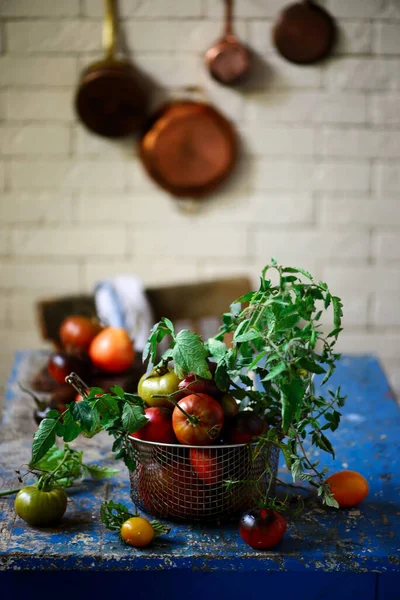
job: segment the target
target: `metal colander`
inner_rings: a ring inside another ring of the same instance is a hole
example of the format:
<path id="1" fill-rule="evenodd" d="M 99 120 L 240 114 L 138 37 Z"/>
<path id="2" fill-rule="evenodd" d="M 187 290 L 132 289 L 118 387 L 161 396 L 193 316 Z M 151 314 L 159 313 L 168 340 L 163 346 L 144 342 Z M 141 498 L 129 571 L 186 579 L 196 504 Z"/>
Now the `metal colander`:
<path id="1" fill-rule="evenodd" d="M 254 445 L 188 446 L 148 442 L 130 437 L 137 463 L 136 471 L 130 472 L 131 496 L 135 505 L 145 511 L 158 517 L 181 520 L 200 520 L 207 521 L 226 520 L 233 518 L 256 503 L 267 491 L 270 477 L 267 467 L 268 462 L 275 481 L 278 469 L 279 448 L 269 446 L 256 451 Z M 226 486 L 228 480 L 238 482 Z M 274 480 L 270 488 L 270 492 L 274 491 Z"/>

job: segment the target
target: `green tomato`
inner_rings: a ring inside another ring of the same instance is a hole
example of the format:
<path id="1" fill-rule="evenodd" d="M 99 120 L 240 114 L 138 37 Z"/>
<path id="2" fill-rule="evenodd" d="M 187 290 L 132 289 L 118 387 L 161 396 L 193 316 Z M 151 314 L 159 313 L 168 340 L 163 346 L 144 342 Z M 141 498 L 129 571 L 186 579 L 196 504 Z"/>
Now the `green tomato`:
<path id="1" fill-rule="evenodd" d="M 180 380 L 173 370 L 161 371 L 153 370 L 147 378 L 145 373 L 141 378 L 138 385 L 138 394 L 145 402 L 149 407 L 161 407 L 174 408 L 173 403 L 167 398 L 153 398 L 153 395 L 167 395 L 177 391 Z"/>
<path id="2" fill-rule="evenodd" d="M 22 519 L 32 526 L 45 527 L 57 524 L 61 519 L 65 512 L 67 507 L 67 495 L 64 489 L 58 486 L 54 487 L 48 491 L 39 490 L 34 484 L 23 488 L 18 493 L 16 497 L 14 506 L 17 513 Z"/>

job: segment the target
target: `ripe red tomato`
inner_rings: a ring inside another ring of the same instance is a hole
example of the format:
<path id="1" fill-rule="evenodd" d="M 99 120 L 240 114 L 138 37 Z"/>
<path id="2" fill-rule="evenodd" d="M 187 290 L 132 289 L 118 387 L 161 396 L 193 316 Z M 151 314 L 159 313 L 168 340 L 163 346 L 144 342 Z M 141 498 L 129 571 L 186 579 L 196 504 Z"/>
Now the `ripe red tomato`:
<path id="1" fill-rule="evenodd" d="M 219 460 L 215 450 L 208 448 L 201 449 L 199 448 L 190 448 L 190 460 L 194 471 L 202 482 L 209 485 L 214 484 L 214 485 L 223 481 L 223 469 L 221 461 Z"/>
<path id="2" fill-rule="evenodd" d="M 215 399 L 220 398 L 223 393 L 218 387 L 213 379 L 206 379 L 195 374 L 196 373 L 191 372 L 178 385 L 178 389 L 182 391 L 182 396 L 187 396 L 195 393 L 199 393 L 204 394 L 210 396 Z"/>
<path id="3" fill-rule="evenodd" d="M 255 549 L 262 550 L 271 548 L 278 544 L 286 531 L 287 525 L 285 518 L 277 512 L 269 509 L 261 509 L 257 507 L 249 511 L 242 516 L 239 525 L 239 533 L 245 543 Z"/>
<path id="4" fill-rule="evenodd" d="M 171 444 L 178 443 L 172 426 L 172 412 L 170 409 L 163 407 L 150 407 L 145 410 L 145 414 L 148 419 L 148 423 L 144 427 L 132 434 L 133 437 L 147 441 Z"/>
<path id="5" fill-rule="evenodd" d="M 94 365 L 100 369 L 107 372 L 118 373 L 125 371 L 132 366 L 135 358 L 135 354 L 132 343 L 126 330 L 122 328 L 118 328 L 108 327 L 99 333 L 93 340 L 90 345 L 89 351 L 89 355 Z"/>
<path id="6" fill-rule="evenodd" d="M 224 415 L 221 405 L 213 398 L 204 394 L 194 394 L 181 399 L 178 403 L 173 412 L 172 419 L 173 428 L 176 436 L 181 444 L 196 445 L 202 446 L 214 443 L 217 439 L 221 431 L 224 420 Z"/>
<path id="7" fill-rule="evenodd" d="M 173 465 L 162 466 L 156 463 L 140 466 L 138 476 L 138 492 L 147 509 L 157 515 L 173 516 L 177 517 L 185 515 L 194 517 L 203 511 L 207 498 L 205 487 L 192 471 L 189 465 L 179 458 L 174 459 Z"/>
<path id="8" fill-rule="evenodd" d="M 101 330 L 102 328 L 100 324 L 95 320 L 88 317 L 75 315 L 66 318 L 62 323 L 60 327 L 60 336 L 63 347 L 69 350 L 74 350 L 87 351 L 92 341 Z"/>
<path id="9" fill-rule="evenodd" d="M 251 411 L 243 411 L 240 412 L 228 422 L 225 435 L 225 439 L 227 443 L 238 444 L 245 444 L 251 442 L 255 438 L 268 430 L 268 424 L 260 417 Z"/>

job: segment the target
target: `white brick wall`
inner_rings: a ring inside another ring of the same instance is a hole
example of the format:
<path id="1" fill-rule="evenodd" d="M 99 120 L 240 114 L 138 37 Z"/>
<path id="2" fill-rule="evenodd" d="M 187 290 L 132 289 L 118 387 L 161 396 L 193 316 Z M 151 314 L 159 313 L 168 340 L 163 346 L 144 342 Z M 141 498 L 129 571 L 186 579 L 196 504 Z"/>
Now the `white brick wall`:
<path id="1" fill-rule="evenodd" d="M 275 52 L 271 39 L 271 26 L 287 0 L 236 0 L 236 31 L 258 54 L 252 78 L 244 88 L 230 89 L 213 82 L 204 68 L 203 53 L 222 33 L 222 2 L 214 0 L 119 0 L 122 29 L 136 65 L 159 86 L 151 102 L 155 107 L 162 97 L 182 97 L 184 86 L 201 86 L 203 97 L 216 104 L 234 123 L 241 137 L 242 156 L 233 177 L 192 214 L 182 212 L 176 201 L 150 181 L 140 165 L 135 139 L 113 142 L 92 136 L 78 123 L 72 107 L 75 87 L 83 67 L 101 56 L 102 0 L 0 0 L 0 322 L 0 380 L 4 384 L 16 348 L 42 346 L 36 329 L 33 305 L 38 298 L 92 289 L 95 281 L 118 272 L 137 272 L 148 286 L 247 273 L 256 285 L 258 272 L 272 254 L 282 261 L 307 267 L 343 297 L 345 308 L 342 350 L 380 354 L 394 387 L 400 391 L 400 69 L 400 0 L 320 0 L 338 20 L 338 41 L 332 58 L 318 65 L 299 67 L 288 63 Z"/>

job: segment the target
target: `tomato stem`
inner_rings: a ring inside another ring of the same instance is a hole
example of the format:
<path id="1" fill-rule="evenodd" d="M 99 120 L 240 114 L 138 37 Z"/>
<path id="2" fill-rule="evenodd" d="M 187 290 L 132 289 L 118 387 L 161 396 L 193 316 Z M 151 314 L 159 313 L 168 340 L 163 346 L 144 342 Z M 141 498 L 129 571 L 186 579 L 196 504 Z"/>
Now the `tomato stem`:
<path id="1" fill-rule="evenodd" d="M 154 394 L 153 393 L 152 398 L 168 398 L 174 405 L 177 408 L 182 412 L 193 426 L 195 426 L 199 425 L 200 421 L 200 420 L 197 416 L 188 414 L 172 396 L 178 392 L 175 392 L 174 392 L 169 395 L 160 395 Z M 178 391 L 180 394 L 181 390 Z"/>
<path id="2" fill-rule="evenodd" d="M 72 454 L 70 450 L 67 450 L 64 455 L 62 460 L 52 472 L 46 473 L 40 477 L 37 483 L 38 490 L 46 491 L 51 488 L 54 478 L 54 476 L 59 469 L 63 466 L 67 459 L 69 459 Z"/>

